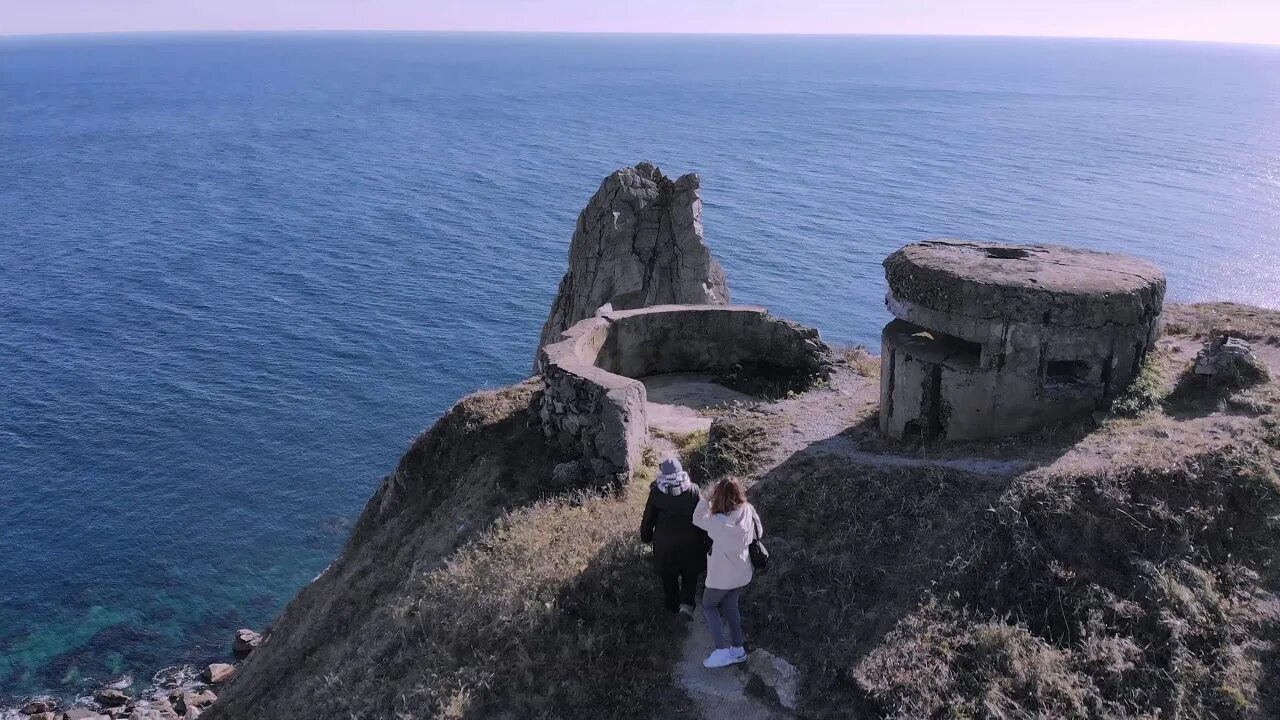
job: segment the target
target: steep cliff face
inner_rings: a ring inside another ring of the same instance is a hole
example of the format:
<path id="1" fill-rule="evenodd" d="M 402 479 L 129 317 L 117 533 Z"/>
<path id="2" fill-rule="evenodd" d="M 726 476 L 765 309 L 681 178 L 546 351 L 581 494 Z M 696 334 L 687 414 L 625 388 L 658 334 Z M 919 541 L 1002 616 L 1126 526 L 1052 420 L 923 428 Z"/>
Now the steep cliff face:
<path id="1" fill-rule="evenodd" d="M 607 177 L 580 215 L 570 246 L 569 265 L 542 332 L 539 347 L 558 341 L 562 332 L 574 323 L 593 314 L 606 303 L 619 311 L 661 304 L 727 304 L 730 300 L 725 274 L 704 240 L 699 177 L 693 173 L 672 181 L 651 164 L 642 163 L 633 168 L 620 169 Z"/>
<path id="2" fill-rule="evenodd" d="M 553 482 L 552 469 L 561 459 L 544 441 L 532 407 L 540 388 L 535 381 L 464 398 L 418 439 L 367 504 L 341 557 L 298 594 L 266 632 L 264 642 L 243 662 L 202 720 L 270 720 L 440 718 L 650 718 L 653 710 L 672 704 L 667 678 L 679 648 L 680 623 L 651 602 L 652 576 L 635 530 L 647 495 L 647 481 L 637 481 L 613 494 L 591 492 Z"/>

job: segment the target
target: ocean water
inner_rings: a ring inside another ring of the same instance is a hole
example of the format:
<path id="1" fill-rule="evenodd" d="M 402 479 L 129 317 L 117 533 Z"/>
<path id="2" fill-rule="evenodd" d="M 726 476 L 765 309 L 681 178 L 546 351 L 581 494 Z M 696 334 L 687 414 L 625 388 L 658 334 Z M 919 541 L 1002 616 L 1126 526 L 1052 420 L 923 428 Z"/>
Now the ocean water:
<path id="1" fill-rule="evenodd" d="M 462 393 L 521 379 L 561 273 L 577 212 L 611 169 L 649 159 L 671 174 L 702 173 L 707 238 L 727 268 L 734 297 L 819 327 L 829 340 L 874 344 L 885 320 L 880 260 L 900 244 L 934 236 L 1064 243 L 1130 252 L 1166 267 L 1172 300 L 1228 299 L 1280 307 L 1280 48 L 1159 43 L 980 39 L 391 35 L 225 35 L 0 39 L 0 698 L 47 691 L 66 694 L 127 672 L 142 680 L 161 666 L 222 657 L 237 626 L 261 627 L 338 552 L 353 517 L 410 440 Z"/>

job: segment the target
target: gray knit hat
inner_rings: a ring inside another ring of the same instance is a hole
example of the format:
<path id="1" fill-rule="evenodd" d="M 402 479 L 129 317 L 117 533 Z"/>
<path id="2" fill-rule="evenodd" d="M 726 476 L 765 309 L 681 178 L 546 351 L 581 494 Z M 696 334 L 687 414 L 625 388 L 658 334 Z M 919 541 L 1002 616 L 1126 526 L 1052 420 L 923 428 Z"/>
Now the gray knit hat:
<path id="1" fill-rule="evenodd" d="M 680 461 L 676 458 L 672 457 L 663 460 L 660 465 L 660 473 L 665 476 L 674 476 L 683 471 Z"/>

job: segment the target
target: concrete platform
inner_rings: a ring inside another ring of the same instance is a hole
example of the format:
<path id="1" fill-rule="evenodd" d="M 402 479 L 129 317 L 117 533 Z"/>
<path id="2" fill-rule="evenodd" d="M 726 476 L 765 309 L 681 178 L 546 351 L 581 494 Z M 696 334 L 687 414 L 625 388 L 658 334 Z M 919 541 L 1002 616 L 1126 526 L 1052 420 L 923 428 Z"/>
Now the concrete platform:
<path id="1" fill-rule="evenodd" d="M 640 378 L 646 389 L 647 398 L 646 413 L 650 429 L 675 434 L 686 434 L 710 429 L 712 418 L 700 414 L 703 410 L 735 402 L 757 402 L 756 398 L 718 384 L 711 375 L 692 373 L 674 373 Z"/>

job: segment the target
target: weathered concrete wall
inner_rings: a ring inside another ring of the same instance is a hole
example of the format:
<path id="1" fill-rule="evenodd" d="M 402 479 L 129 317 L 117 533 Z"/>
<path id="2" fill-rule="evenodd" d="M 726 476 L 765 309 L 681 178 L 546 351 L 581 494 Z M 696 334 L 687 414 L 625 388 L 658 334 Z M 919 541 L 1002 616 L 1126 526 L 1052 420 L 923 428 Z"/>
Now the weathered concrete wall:
<path id="1" fill-rule="evenodd" d="M 790 370 L 802 375 L 829 377 L 830 369 L 826 346 L 821 341 L 817 330 L 771 316 L 765 308 L 752 306 L 660 306 L 652 308 L 607 313 L 611 327 L 596 364 L 612 373 L 629 377 L 688 372 L 718 373 L 743 364 L 767 364 Z"/>
<path id="2" fill-rule="evenodd" d="M 579 455 L 579 467 L 573 471 L 588 473 L 602 479 L 621 474 L 627 476 L 640 462 L 640 454 L 648 437 L 645 413 L 645 388 L 640 381 L 608 372 L 594 365 L 600 350 L 608 338 L 610 322 L 602 316 L 581 321 L 565 331 L 563 341 L 542 348 L 540 362 L 545 388 L 540 404 L 540 417 L 545 433 L 562 447 Z"/>
<path id="3" fill-rule="evenodd" d="M 885 266 L 890 288 L 885 304 L 896 319 L 882 333 L 881 430 L 889 435 L 971 439 L 1015 433 L 1079 415 L 1104 406 L 1131 382 L 1158 333 L 1165 283 L 1163 273 L 1150 263 L 1125 256 L 1044 245 L 1029 246 L 933 240 L 908 246 L 886 258 Z"/>
<path id="4" fill-rule="evenodd" d="M 765 308 L 749 306 L 668 305 L 605 313 L 577 323 L 564 332 L 564 340 L 542 349 L 539 363 L 546 388 L 541 401 L 540 414 L 545 433 L 580 456 L 577 467 L 564 472 L 588 472 L 599 478 L 627 476 L 641 463 L 640 455 L 648 439 L 645 386 L 636 378 L 679 372 L 721 373 L 745 364 L 784 369 L 811 382 L 829 378 L 832 368 L 830 352 L 815 330 L 770 316 Z"/>

